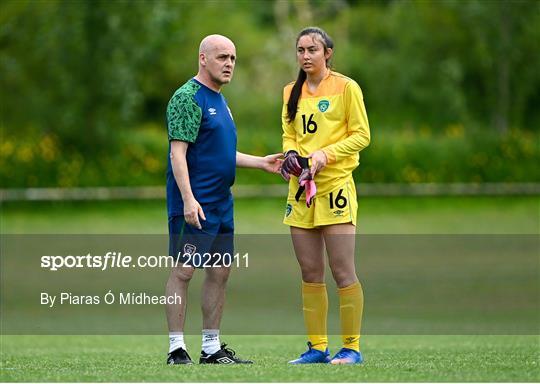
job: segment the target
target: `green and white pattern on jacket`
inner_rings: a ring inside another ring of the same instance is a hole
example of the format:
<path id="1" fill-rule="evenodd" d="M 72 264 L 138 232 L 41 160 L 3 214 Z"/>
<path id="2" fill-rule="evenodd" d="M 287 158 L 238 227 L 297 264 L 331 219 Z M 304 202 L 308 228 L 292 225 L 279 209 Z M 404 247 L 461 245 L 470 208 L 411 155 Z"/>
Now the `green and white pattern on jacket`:
<path id="1" fill-rule="evenodd" d="M 194 98 L 201 86 L 192 80 L 187 82 L 176 91 L 169 102 L 167 109 L 167 118 L 168 134 L 169 140 L 179 140 L 194 143 L 197 138 L 202 116 L 202 111 Z"/>

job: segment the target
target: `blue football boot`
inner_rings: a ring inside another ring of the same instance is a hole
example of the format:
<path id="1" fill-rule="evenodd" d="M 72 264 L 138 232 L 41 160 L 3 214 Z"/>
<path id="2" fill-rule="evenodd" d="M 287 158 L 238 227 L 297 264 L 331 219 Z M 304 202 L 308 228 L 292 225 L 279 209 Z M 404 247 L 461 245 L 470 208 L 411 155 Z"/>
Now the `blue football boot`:
<path id="1" fill-rule="evenodd" d="M 364 361 L 361 353 L 351 349 L 347 348 L 343 348 L 338 352 L 337 352 L 335 356 L 331 359 L 330 364 L 336 365 L 355 364 L 360 364 Z"/>
<path id="2" fill-rule="evenodd" d="M 308 350 L 302 354 L 299 358 L 289 361 L 289 364 L 314 364 L 321 363 L 326 364 L 330 362 L 330 358 L 328 348 L 326 348 L 325 352 L 320 351 L 312 348 L 312 344 L 308 341 Z"/>

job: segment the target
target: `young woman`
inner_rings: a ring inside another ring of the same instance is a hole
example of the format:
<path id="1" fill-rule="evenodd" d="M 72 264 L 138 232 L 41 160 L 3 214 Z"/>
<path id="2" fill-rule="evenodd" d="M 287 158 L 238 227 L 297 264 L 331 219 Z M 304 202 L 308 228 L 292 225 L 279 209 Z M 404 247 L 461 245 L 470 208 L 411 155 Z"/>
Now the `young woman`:
<path id="1" fill-rule="evenodd" d="M 309 349 L 290 364 L 328 363 L 337 364 L 355 364 L 363 362 L 359 344 L 363 302 L 363 293 L 355 271 L 354 254 L 357 199 L 352 173 L 359 163 L 359 151 L 368 146 L 370 139 L 369 127 L 361 90 L 355 81 L 330 69 L 329 65 L 333 52 L 333 42 L 326 32 L 319 28 L 306 28 L 299 33 L 296 42 L 297 61 L 300 68 L 297 80 L 284 87 L 284 103 L 282 116 L 284 161 L 281 174 L 289 181 L 289 191 L 284 223 L 290 226 L 293 243 L 302 274 L 302 292 L 304 319 L 309 341 Z M 327 252 L 330 269 L 338 288 L 343 348 L 330 358 L 326 325 L 327 320 L 328 302 L 325 280 L 325 247 Z"/>

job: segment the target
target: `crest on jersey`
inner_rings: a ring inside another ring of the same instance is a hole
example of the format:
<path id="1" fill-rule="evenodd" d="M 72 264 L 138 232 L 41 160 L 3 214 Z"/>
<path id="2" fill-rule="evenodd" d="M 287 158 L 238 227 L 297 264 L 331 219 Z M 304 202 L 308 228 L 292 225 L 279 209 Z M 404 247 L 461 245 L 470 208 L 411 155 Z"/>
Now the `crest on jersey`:
<path id="1" fill-rule="evenodd" d="M 322 112 L 324 113 L 325 112 L 328 110 L 330 103 L 328 100 L 320 100 L 318 104 L 318 109 Z"/>

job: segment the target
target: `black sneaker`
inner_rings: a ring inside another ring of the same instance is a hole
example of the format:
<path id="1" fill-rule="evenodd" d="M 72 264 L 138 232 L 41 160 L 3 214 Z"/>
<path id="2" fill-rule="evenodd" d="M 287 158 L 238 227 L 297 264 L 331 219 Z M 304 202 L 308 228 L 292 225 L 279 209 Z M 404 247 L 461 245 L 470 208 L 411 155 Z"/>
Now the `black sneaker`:
<path id="1" fill-rule="evenodd" d="M 190 357 L 188 353 L 183 348 L 179 348 L 168 354 L 167 363 L 169 365 L 194 364 Z"/>
<path id="2" fill-rule="evenodd" d="M 248 360 L 244 360 L 238 357 L 235 357 L 235 351 L 226 347 L 227 344 L 222 344 L 220 350 L 211 355 L 207 354 L 203 351 L 201 351 L 201 356 L 199 362 L 201 364 L 253 364 L 253 361 Z"/>

